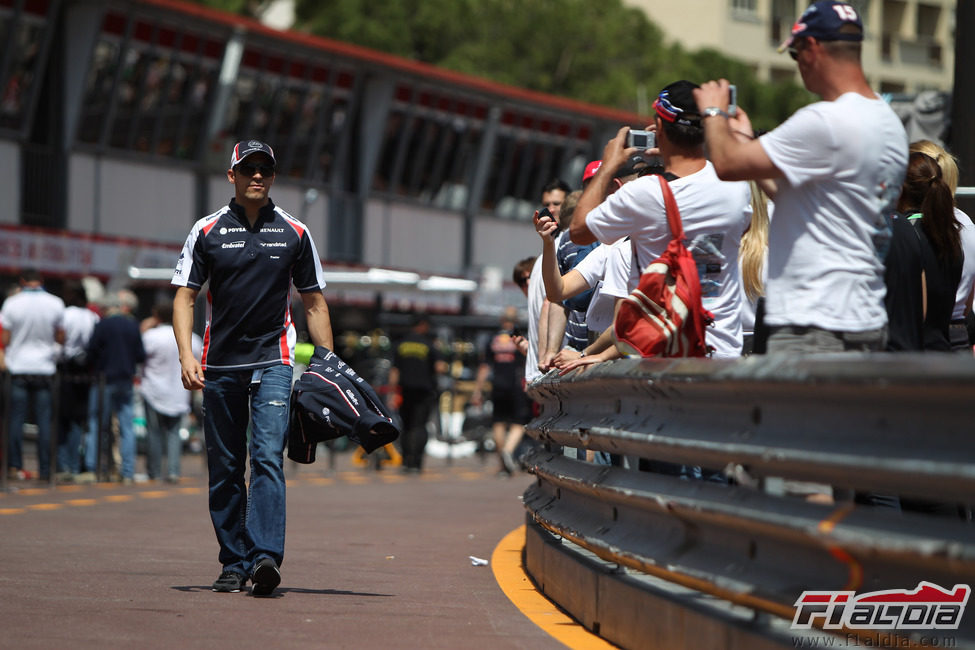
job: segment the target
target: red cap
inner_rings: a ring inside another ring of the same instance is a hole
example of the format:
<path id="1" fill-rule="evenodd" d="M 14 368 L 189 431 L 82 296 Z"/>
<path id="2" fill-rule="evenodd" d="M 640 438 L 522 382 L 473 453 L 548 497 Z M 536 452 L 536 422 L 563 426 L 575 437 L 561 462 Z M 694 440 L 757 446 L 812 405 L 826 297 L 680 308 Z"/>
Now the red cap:
<path id="1" fill-rule="evenodd" d="M 593 177 L 601 166 L 601 160 L 594 160 L 587 164 L 583 173 L 582 182 L 584 183 Z"/>

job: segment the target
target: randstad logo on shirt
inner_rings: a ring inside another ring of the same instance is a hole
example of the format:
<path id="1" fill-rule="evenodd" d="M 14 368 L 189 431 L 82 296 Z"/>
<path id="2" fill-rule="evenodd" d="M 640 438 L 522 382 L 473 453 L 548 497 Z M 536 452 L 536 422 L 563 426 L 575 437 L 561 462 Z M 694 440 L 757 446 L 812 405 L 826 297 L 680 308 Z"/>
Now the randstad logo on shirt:
<path id="1" fill-rule="evenodd" d="M 224 235 L 228 233 L 241 232 L 245 232 L 246 229 L 242 227 L 232 227 L 234 228 L 221 227 L 219 231 L 220 235 Z"/>
<path id="2" fill-rule="evenodd" d="M 236 241 L 222 244 L 221 248 L 226 249 L 233 249 L 242 248 L 246 245 L 244 241 Z"/>
<path id="3" fill-rule="evenodd" d="M 261 247 L 286 247 L 288 243 L 284 242 L 261 242 Z"/>

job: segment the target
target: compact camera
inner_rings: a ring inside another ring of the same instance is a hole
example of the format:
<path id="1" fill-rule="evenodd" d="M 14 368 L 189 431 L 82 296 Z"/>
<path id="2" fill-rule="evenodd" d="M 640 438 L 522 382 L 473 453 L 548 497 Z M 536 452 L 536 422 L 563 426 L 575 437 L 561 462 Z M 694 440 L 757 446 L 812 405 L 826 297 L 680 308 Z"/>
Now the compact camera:
<path id="1" fill-rule="evenodd" d="M 641 149 L 648 149 L 656 146 L 655 131 L 631 130 L 627 133 L 627 147 L 637 147 Z"/>
<path id="2" fill-rule="evenodd" d="M 729 104 L 727 112 L 730 117 L 736 115 L 737 109 L 737 89 L 736 85 L 729 85 Z"/>

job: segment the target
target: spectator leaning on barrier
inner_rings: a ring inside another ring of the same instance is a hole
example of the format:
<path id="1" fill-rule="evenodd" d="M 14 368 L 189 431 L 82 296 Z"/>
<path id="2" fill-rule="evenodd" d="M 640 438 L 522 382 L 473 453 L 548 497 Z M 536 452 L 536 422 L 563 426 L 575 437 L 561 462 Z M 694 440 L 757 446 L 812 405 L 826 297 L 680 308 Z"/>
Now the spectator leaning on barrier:
<path id="1" fill-rule="evenodd" d="M 578 189 L 567 196 L 560 212 L 559 220 L 561 231 L 555 243 L 556 257 L 560 274 L 564 275 L 587 257 L 597 246 L 597 242 L 583 246 L 572 242 L 568 231 L 575 207 L 582 192 Z M 589 343 L 588 328 L 586 324 L 586 313 L 594 292 L 590 289 L 570 298 L 556 303 L 546 296 L 550 301 L 563 307 L 566 317 L 565 336 L 559 348 L 568 347 L 575 350 L 581 350 Z"/>
<path id="2" fill-rule="evenodd" d="M 34 420 L 38 428 L 37 447 L 40 479 L 47 480 L 51 469 L 50 446 L 53 388 L 59 344 L 64 342 L 63 320 L 65 308 L 62 299 L 45 291 L 40 273 L 35 269 L 25 269 L 19 274 L 20 291 L 6 299 L 0 311 L 7 369 L 11 376 L 11 389 L 9 411 L 8 467 L 12 479 L 26 478 L 22 452 L 23 426 L 33 406 Z"/>
<path id="3" fill-rule="evenodd" d="M 768 351 L 809 351 L 880 350 L 885 345 L 886 312 L 884 308 L 883 260 L 890 234 L 887 220 L 900 190 L 907 158 L 907 135 L 893 110 L 869 88 L 859 60 L 864 29 L 855 8 L 845 2 L 821 1 L 810 6 L 795 24 L 791 35 L 782 45 L 797 62 L 805 87 L 824 100 L 804 107 L 779 127 L 755 140 L 745 111 L 728 116 L 728 81 L 711 81 L 694 93 L 704 121 L 708 152 L 720 178 L 727 180 L 759 180 L 775 202 L 775 216 L 770 226 L 768 278 L 765 321 L 770 327 Z"/>
<path id="4" fill-rule="evenodd" d="M 86 464 L 90 470 L 97 467 L 99 436 L 104 440 L 110 430 L 111 419 L 114 414 L 118 419 L 121 462 L 120 475 L 123 483 L 134 482 L 136 444 L 133 417 L 134 380 L 139 365 L 146 359 L 138 323 L 132 314 L 137 304 L 136 295 L 127 289 L 108 294 L 105 300 L 106 315 L 95 326 L 88 344 L 88 354 L 93 374 L 99 381 L 98 388 L 90 392 L 89 405 L 89 434 L 86 446 Z M 110 448 L 107 444 L 102 447 L 103 454 Z M 104 386 L 99 382 L 104 377 Z"/>
<path id="5" fill-rule="evenodd" d="M 222 572 L 211 588 L 219 592 L 239 592 L 249 578 L 253 580 L 252 595 L 269 596 L 280 582 L 280 566 L 284 554 L 286 497 L 283 458 L 287 437 L 296 333 L 291 320 L 290 303 L 292 281 L 301 295 L 311 343 L 333 349 L 333 339 L 319 256 L 308 228 L 275 205 L 268 196 L 275 177 L 275 157 L 270 145 L 254 140 L 236 143 L 226 177 L 236 190 L 231 203 L 194 224 L 178 260 L 172 282 L 176 288 L 173 326 L 179 348 L 183 387 L 203 390 L 203 415 L 208 465 L 210 514 L 219 545 Z M 208 321 L 202 360 L 195 358 L 192 344 L 193 308 L 200 289 L 208 281 Z M 251 473 L 249 491 L 244 481 L 249 447 Z"/>
<path id="6" fill-rule="evenodd" d="M 679 208 L 688 247 L 698 264 L 704 306 L 715 315 L 715 325 L 707 329 L 707 343 L 715 348 L 715 357 L 738 357 L 742 344 L 739 316 L 741 296 L 737 259 L 740 237 L 748 226 L 751 214 L 750 195 L 747 183 L 721 182 L 704 154 L 702 124 L 692 94 L 696 84 L 683 80 L 672 83 L 662 90 L 654 104 L 655 116 L 653 128 L 657 134 L 657 147 L 645 153 L 662 156 L 665 177 L 669 182 Z M 671 238 L 664 201 L 658 179 L 652 175 L 643 176 L 625 185 L 602 201 L 615 173 L 637 149 L 624 147 L 629 127 L 623 127 L 604 149 L 603 164 L 577 204 L 571 230 L 573 241 L 584 244 L 596 239 L 609 244 L 629 235 L 632 248 L 631 276 L 628 286 L 635 286 L 643 268 L 663 254 Z M 585 357 L 574 363 L 588 363 Z"/>
<path id="7" fill-rule="evenodd" d="M 562 347 L 567 323 L 567 313 L 557 304 L 553 305 L 544 295 L 544 289 L 540 288 L 542 305 L 539 315 L 538 366 L 538 375 L 551 369 L 552 360 Z M 567 183 L 560 179 L 553 179 L 542 188 L 542 204 L 550 213 L 555 221 L 559 222 L 562 208 L 571 189 Z M 537 268 L 533 268 L 533 275 L 539 278 L 538 286 L 542 284 L 540 280 L 540 262 L 536 262 Z M 529 307 L 530 313 L 533 304 L 530 298 Z M 553 237 L 557 237 L 557 233 L 553 233 Z"/>

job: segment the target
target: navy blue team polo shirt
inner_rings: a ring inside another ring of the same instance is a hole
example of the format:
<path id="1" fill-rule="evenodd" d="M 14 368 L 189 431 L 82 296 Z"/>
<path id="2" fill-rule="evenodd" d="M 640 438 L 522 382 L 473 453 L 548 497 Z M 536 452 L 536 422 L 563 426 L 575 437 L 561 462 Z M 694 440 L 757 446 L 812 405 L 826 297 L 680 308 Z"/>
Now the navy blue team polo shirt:
<path id="1" fill-rule="evenodd" d="M 324 290 L 325 286 L 317 251 L 307 227 L 269 201 L 260 211 L 255 226 L 251 228 L 242 207 L 232 199 L 228 206 L 196 222 L 186 240 L 174 273 L 172 284 L 198 290 L 209 280 L 207 295 L 207 320 L 201 364 L 204 370 L 245 370 L 282 364 L 293 365 L 293 353 L 296 335 L 291 316 L 290 301 L 292 280 L 299 293 Z"/>

